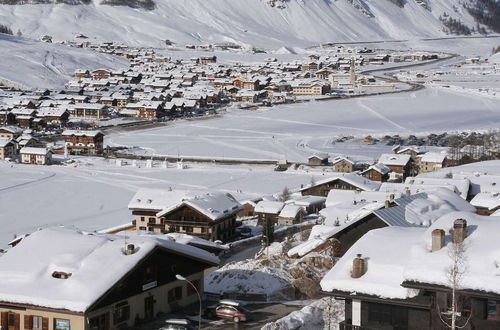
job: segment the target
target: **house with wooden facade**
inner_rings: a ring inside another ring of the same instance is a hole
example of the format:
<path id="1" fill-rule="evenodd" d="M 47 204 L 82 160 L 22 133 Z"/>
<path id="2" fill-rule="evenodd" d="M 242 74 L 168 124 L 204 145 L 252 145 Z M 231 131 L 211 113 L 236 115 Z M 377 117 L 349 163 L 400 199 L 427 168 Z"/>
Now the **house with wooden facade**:
<path id="1" fill-rule="evenodd" d="M 0 138 L 4 138 L 12 140 L 14 140 L 21 136 L 24 130 L 21 128 L 14 126 L 3 126 L 5 127 L 0 127 Z"/>
<path id="2" fill-rule="evenodd" d="M 428 228 L 413 228 L 389 227 L 370 231 L 351 247 L 347 252 L 324 277 L 320 284 L 323 292 L 345 302 L 345 318 L 340 324 L 340 329 L 390 329 L 441 330 L 450 329 L 451 314 L 456 313 L 456 326 L 469 329 L 491 330 L 500 328 L 500 291 L 498 284 L 494 255 L 500 252 L 496 244 L 500 223 L 472 213 L 453 212 L 442 216 Z M 453 284 L 448 275 L 450 267 L 457 265 L 452 259 L 462 247 L 466 248 L 467 259 L 457 266 L 459 271 L 465 266 L 467 270 L 461 278 L 459 285 Z"/>
<path id="3" fill-rule="evenodd" d="M 411 155 L 405 154 L 382 154 L 379 158 L 378 163 L 384 164 L 386 166 L 391 169 L 391 178 L 404 180 L 407 176 L 411 175 L 412 165 L 413 161 L 412 160 Z"/>
<path id="4" fill-rule="evenodd" d="M 477 214 L 488 216 L 491 215 L 500 209 L 500 192 L 479 192 L 470 202 L 477 210 Z"/>
<path id="5" fill-rule="evenodd" d="M 24 147 L 19 151 L 21 163 L 25 164 L 42 165 L 52 165 L 52 151 L 44 147 Z"/>
<path id="6" fill-rule="evenodd" d="M 380 184 L 364 177 L 356 174 L 350 173 L 346 173 L 341 175 L 329 177 L 329 178 L 321 180 L 300 189 L 301 194 L 304 196 L 311 195 L 316 196 L 327 197 L 330 190 L 334 189 L 347 190 L 372 191 L 378 190 Z"/>
<path id="7" fill-rule="evenodd" d="M 441 169 L 446 167 L 447 155 L 444 153 L 430 152 L 420 155 L 416 156 L 416 168 L 418 169 L 418 173 L 422 173 L 433 172 Z"/>
<path id="8" fill-rule="evenodd" d="M 280 212 L 278 216 L 277 223 L 279 225 L 285 226 L 290 225 L 297 224 L 302 222 L 307 213 L 304 207 L 293 204 L 286 204 Z"/>
<path id="9" fill-rule="evenodd" d="M 372 165 L 367 169 L 365 171 L 361 172 L 361 175 L 373 181 L 382 182 L 386 182 L 389 178 L 389 174 L 391 170 L 389 167 L 381 163 L 377 163 L 377 164 Z"/>
<path id="10" fill-rule="evenodd" d="M 203 292 L 204 270 L 219 264 L 218 258 L 209 252 L 165 238 L 147 235 L 133 235 L 126 239 L 113 235 L 82 232 L 78 230 L 61 227 L 53 227 L 39 230 L 27 236 L 2 256 L 0 267 L 0 322 L 1 328 L 14 330 L 31 329 L 111 330 L 136 327 L 155 318 L 158 314 L 175 312 L 198 302 L 198 296 L 189 284 L 176 278 L 177 274 L 184 276 Z"/>
<path id="11" fill-rule="evenodd" d="M 12 158 L 16 153 L 16 146 L 14 141 L 10 139 L 2 138 L 0 138 L 0 160 L 4 160 L 7 158 Z"/>
<path id="12" fill-rule="evenodd" d="M 164 191 L 156 189 L 141 189 L 135 195 L 128 206 L 135 218 L 136 229 L 166 233 L 173 232 L 184 233 L 212 241 L 220 240 L 225 242 L 235 235 L 236 219 L 238 213 L 243 209 L 240 203 L 230 194 L 214 192 L 197 195 L 191 193 L 175 191 Z"/>
<path id="13" fill-rule="evenodd" d="M 65 130 L 62 134 L 65 142 L 65 146 L 70 154 L 77 155 L 103 155 L 103 143 L 104 135 L 101 131 L 95 130 Z"/>
<path id="14" fill-rule="evenodd" d="M 266 223 L 277 224 L 279 215 L 282 210 L 285 206 L 285 202 L 262 200 L 255 206 L 254 213 L 258 218 L 257 225 L 265 225 Z"/>
<path id="15" fill-rule="evenodd" d="M 323 166 L 328 165 L 328 161 L 329 155 L 325 153 L 316 153 L 318 154 L 314 154 L 308 157 L 308 165 L 313 166 Z"/>
<path id="16" fill-rule="evenodd" d="M 340 156 L 333 159 L 332 164 L 335 172 L 348 173 L 353 172 L 354 170 L 355 162 L 351 159 L 348 157 L 342 156 Z"/>

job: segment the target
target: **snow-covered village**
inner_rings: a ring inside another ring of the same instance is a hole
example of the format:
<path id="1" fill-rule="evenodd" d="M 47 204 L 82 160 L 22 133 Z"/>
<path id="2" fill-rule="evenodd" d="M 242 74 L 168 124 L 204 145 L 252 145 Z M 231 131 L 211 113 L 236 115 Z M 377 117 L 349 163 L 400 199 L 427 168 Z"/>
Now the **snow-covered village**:
<path id="1" fill-rule="evenodd" d="M 0 330 L 192 330 L 196 329 L 329 330 L 500 330 L 500 44 L 500 1 L 489 0 L 0 0 Z"/>

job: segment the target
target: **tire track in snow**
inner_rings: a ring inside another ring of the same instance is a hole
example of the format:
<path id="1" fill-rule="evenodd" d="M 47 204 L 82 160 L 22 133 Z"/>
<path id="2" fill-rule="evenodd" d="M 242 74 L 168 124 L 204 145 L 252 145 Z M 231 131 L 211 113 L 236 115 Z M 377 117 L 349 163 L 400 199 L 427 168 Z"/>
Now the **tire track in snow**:
<path id="1" fill-rule="evenodd" d="M 9 191 L 17 188 L 21 188 L 29 185 L 34 184 L 45 181 L 56 176 L 56 173 L 53 173 L 45 177 L 37 179 L 22 183 L 7 187 L 2 188 L 1 187 L 0 192 Z"/>
<path id="2" fill-rule="evenodd" d="M 376 111 L 372 108 L 364 104 L 361 99 L 358 99 L 357 102 L 358 105 L 362 108 L 366 110 L 374 115 L 380 119 L 388 123 L 398 129 L 402 130 L 406 130 L 408 129 L 400 125 L 386 117 L 382 115 Z"/>

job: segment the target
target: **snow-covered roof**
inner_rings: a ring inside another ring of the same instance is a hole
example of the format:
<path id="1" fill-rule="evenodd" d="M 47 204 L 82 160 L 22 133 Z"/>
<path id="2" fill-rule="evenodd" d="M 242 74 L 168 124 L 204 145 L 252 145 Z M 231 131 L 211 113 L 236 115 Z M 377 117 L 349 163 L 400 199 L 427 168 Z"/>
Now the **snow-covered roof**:
<path id="1" fill-rule="evenodd" d="M 388 166 L 403 166 L 407 165 L 411 158 L 411 156 L 410 155 L 402 154 L 382 154 L 379 158 L 378 162 L 384 164 Z"/>
<path id="2" fill-rule="evenodd" d="M 362 176 L 352 173 L 339 173 L 338 175 L 330 177 L 329 178 L 317 181 L 314 185 L 309 185 L 299 190 L 301 191 L 317 186 L 321 185 L 337 180 L 341 180 L 354 186 L 362 190 L 367 191 L 375 191 L 379 189 L 380 183 L 370 180 Z"/>
<path id="3" fill-rule="evenodd" d="M 0 138 L 0 147 L 2 147 L 2 148 L 14 142 L 13 141 L 13 140 L 5 138 Z"/>
<path id="4" fill-rule="evenodd" d="M 390 225 L 406 223 L 418 226 L 429 226 L 441 216 L 448 213 L 458 211 L 475 213 L 475 208 L 462 198 L 448 189 L 443 188 L 439 188 L 431 192 L 425 192 L 414 195 L 404 197 L 394 200 L 398 206 L 378 210 L 374 212 L 379 218 Z"/>
<path id="5" fill-rule="evenodd" d="M 21 134 L 24 130 L 22 128 L 14 126 L 2 126 L 4 127 L 0 127 L 0 130 L 6 131 L 10 133 L 17 134 Z"/>
<path id="6" fill-rule="evenodd" d="M 455 187 L 459 191 L 462 198 L 467 199 L 469 192 L 470 187 L 470 183 L 469 179 L 465 178 L 464 179 L 440 178 L 428 177 L 419 176 L 415 177 L 409 177 L 405 179 L 405 184 L 410 185 L 426 185 L 437 186 L 435 185 L 444 186 L 449 185 L 451 190 L 455 190 Z"/>
<path id="7" fill-rule="evenodd" d="M 416 236 L 413 240 L 412 254 L 407 263 L 403 274 L 405 280 L 438 285 L 449 286 L 447 278 L 447 270 L 451 264 L 449 253 L 451 236 L 446 234 L 445 241 L 446 246 L 437 252 L 430 252 L 432 230 L 441 229 L 448 233 L 456 219 L 463 219 L 467 221 L 467 236 L 465 240 L 466 265 L 467 269 L 461 280 L 461 290 L 475 290 L 500 294 L 500 283 L 498 279 L 500 272 L 498 265 L 500 261 L 500 248 L 497 243 L 500 229 L 500 217 L 494 217 L 480 216 L 476 214 L 459 212 L 445 214 L 422 234 Z"/>
<path id="8" fill-rule="evenodd" d="M 282 209 L 283 209 L 285 205 L 283 202 L 277 201 L 269 201 L 263 200 L 265 201 L 261 201 L 254 207 L 254 212 L 261 213 L 275 214 L 279 214 Z"/>
<path id="9" fill-rule="evenodd" d="M 285 205 L 279 214 L 279 217 L 286 218 L 294 218 L 301 212 L 305 212 L 305 211 L 304 207 L 292 204 L 288 204 L 286 205 Z"/>
<path id="10" fill-rule="evenodd" d="M 285 203 L 292 203 L 299 206 L 303 206 L 308 207 L 312 205 L 316 205 L 325 203 L 326 199 L 325 197 L 309 195 L 305 196 L 301 196 L 288 201 Z"/>
<path id="11" fill-rule="evenodd" d="M 51 151 L 48 149 L 44 147 L 40 148 L 36 147 L 25 147 L 20 150 L 20 154 L 42 155 L 46 155 L 50 153 Z"/>
<path id="12" fill-rule="evenodd" d="M 442 164 L 445 160 L 447 156 L 447 154 L 445 153 L 431 152 L 427 152 L 421 156 L 421 162 L 425 162 L 436 163 Z"/>
<path id="13" fill-rule="evenodd" d="M 78 136 L 83 136 L 94 137 L 100 134 L 102 135 L 103 134 L 101 131 L 97 130 L 66 130 L 61 134 L 64 136 L 69 136 L 73 135 Z"/>
<path id="14" fill-rule="evenodd" d="M 44 307 L 69 310 L 77 312 L 84 312 L 154 249 L 158 247 L 215 266 L 219 261 L 217 257 L 203 250 L 187 245 L 176 243 L 169 239 L 141 236 L 131 236 L 127 238 L 127 244 L 135 244 L 135 253 L 128 255 L 123 253 L 124 241 L 113 235 L 80 232 L 74 229 L 55 227 L 37 231 L 24 238 L 20 243 L 1 257 L 0 270 L 0 300 L 6 302 L 35 305 Z M 54 272 L 63 272 L 71 275 L 67 280 L 53 277 Z"/>
<path id="15" fill-rule="evenodd" d="M 190 245 L 202 248 L 204 247 L 214 249 L 223 250 L 227 250 L 230 248 L 226 245 L 220 244 L 203 239 L 199 237 L 194 236 L 182 233 L 168 233 L 166 234 L 148 231 L 142 230 L 135 230 L 131 231 L 121 232 L 115 235 L 130 237 L 131 236 L 143 236 L 157 238 L 165 239 L 169 239 L 177 243 Z"/>
<path id="16" fill-rule="evenodd" d="M 472 206 L 486 208 L 489 210 L 493 210 L 499 207 L 500 207 L 500 193 L 496 192 L 494 193 L 482 192 L 478 194 L 477 194 L 470 202 Z"/>
<path id="17" fill-rule="evenodd" d="M 320 283 L 322 290 L 329 292 L 334 290 L 339 291 L 372 295 L 387 298 L 405 299 L 416 296 L 418 291 L 405 288 L 400 285 L 405 279 L 403 275 L 407 261 L 410 257 L 414 238 L 419 234 L 423 234 L 426 230 L 419 228 L 393 227 L 388 227 L 380 229 L 371 230 L 355 243 L 325 276 Z M 366 258 L 370 258 L 366 272 L 362 277 L 355 279 L 351 277 L 352 263 L 358 254 Z"/>
<path id="18" fill-rule="evenodd" d="M 183 205 L 190 206 L 214 221 L 238 212 L 244 208 L 242 206 L 230 193 L 210 192 L 200 195 L 195 195 L 187 196 L 184 198 L 169 206 L 157 214 L 158 217 L 161 217 Z"/>
<path id="19" fill-rule="evenodd" d="M 362 172 L 362 174 L 363 174 L 371 170 L 377 171 L 379 173 L 383 175 L 387 174 L 392 170 L 384 164 L 379 162 L 379 163 L 372 165 L 369 168 Z"/>
<path id="20" fill-rule="evenodd" d="M 386 200 L 393 200 L 402 196 L 401 192 L 374 191 L 364 191 L 342 190 L 337 190 L 333 189 L 335 190 L 330 190 L 326 202 L 326 206 L 329 207 L 342 203 L 350 202 L 351 203 L 372 202 L 385 203 Z"/>
<path id="21" fill-rule="evenodd" d="M 172 206 L 173 205 L 177 205 L 179 201 L 188 196 L 189 196 L 189 192 L 180 190 L 166 191 L 168 190 L 145 188 L 140 188 L 137 192 L 132 198 L 128 205 L 128 209 L 137 209 L 162 210 Z"/>

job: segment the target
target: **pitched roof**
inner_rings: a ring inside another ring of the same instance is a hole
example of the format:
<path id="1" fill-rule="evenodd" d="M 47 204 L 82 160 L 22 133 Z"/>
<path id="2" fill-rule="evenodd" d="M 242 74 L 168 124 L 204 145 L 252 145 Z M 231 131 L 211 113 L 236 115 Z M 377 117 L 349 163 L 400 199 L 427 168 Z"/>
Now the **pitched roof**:
<path id="1" fill-rule="evenodd" d="M 338 175 L 334 176 L 321 180 L 317 182 L 313 185 L 309 185 L 299 190 L 302 191 L 331 182 L 337 180 L 341 180 L 362 190 L 369 191 L 376 191 L 380 187 L 380 183 L 370 180 L 362 176 L 352 173 L 339 173 Z"/>
<path id="2" fill-rule="evenodd" d="M 127 244 L 135 244 L 135 253 L 128 255 L 123 253 L 124 241 L 113 235 L 87 233 L 72 229 L 60 227 L 55 227 L 37 231 L 24 238 L 20 243 L 1 257 L 0 270 L 0 301 L 33 305 L 79 312 L 84 312 L 154 249 L 161 248 L 173 253 L 182 255 L 188 258 L 211 265 L 218 265 L 218 258 L 207 252 L 191 246 L 176 243 L 169 239 L 162 239 L 157 237 L 133 236 L 127 238 Z M 62 272 L 72 274 L 68 279 L 53 278 L 53 272 Z"/>
<path id="3" fill-rule="evenodd" d="M 157 214 L 158 218 L 164 216 L 174 210 L 184 205 L 191 207 L 203 214 L 213 221 L 223 218 L 236 213 L 243 209 L 242 205 L 229 193 L 211 192 L 200 195 L 195 195 L 187 196 L 173 204 L 168 206 Z"/>

